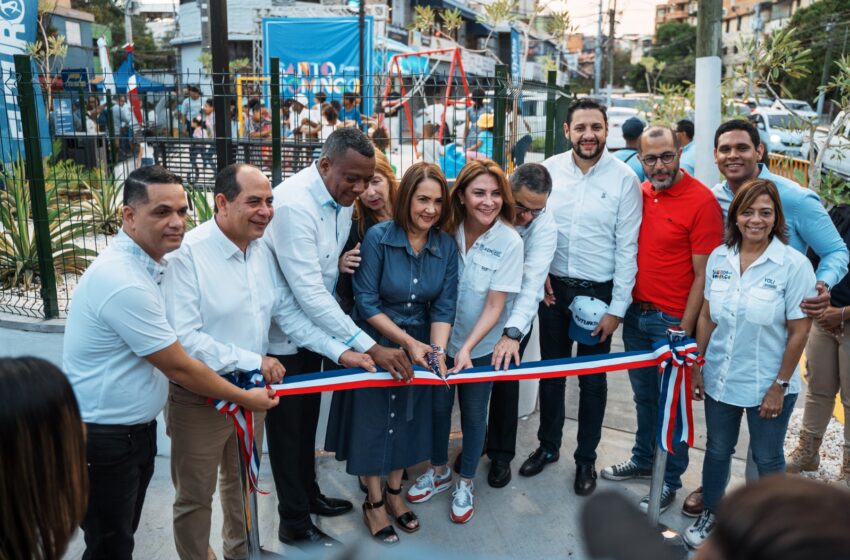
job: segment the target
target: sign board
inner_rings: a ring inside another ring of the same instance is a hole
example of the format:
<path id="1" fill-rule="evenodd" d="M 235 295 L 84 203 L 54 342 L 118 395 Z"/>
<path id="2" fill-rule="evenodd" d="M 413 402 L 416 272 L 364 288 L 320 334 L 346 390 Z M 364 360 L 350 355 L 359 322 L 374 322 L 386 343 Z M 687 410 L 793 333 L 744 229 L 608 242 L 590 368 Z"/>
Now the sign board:
<path id="1" fill-rule="evenodd" d="M 521 67 L 522 37 L 520 33 L 517 29 L 512 27 L 511 30 L 511 75 L 512 81 L 515 86 L 520 83 L 521 75 Z"/>
<path id="2" fill-rule="evenodd" d="M 270 61 L 274 56 L 280 60 L 281 82 L 281 93 L 287 99 L 303 93 L 308 97 L 310 104 L 314 103 L 314 95 L 320 91 L 326 92 L 329 100 L 342 98 L 343 93 L 347 91 L 360 92 L 359 45 L 359 23 L 357 17 L 337 17 L 333 18 L 264 18 L 262 22 L 264 72 L 270 74 Z M 368 15 L 365 19 L 364 40 L 364 64 L 366 69 L 372 68 L 373 44 L 373 18 Z M 369 69 L 365 75 L 369 78 Z"/>
<path id="3" fill-rule="evenodd" d="M 409 34 L 407 30 L 402 27 L 390 24 L 386 29 L 387 33 L 387 37 L 394 40 L 404 44 L 408 44 Z"/>
<path id="4" fill-rule="evenodd" d="M 0 5 L 0 80 L 2 80 L 2 100 L 0 100 L 0 157 L 2 161 L 7 162 L 23 154 L 23 134 L 20 110 L 18 104 L 14 55 L 27 54 L 27 43 L 35 41 L 37 20 L 38 0 L 4 0 Z"/>
<path id="5" fill-rule="evenodd" d="M 62 70 L 61 74 L 64 90 L 70 90 L 89 91 L 89 82 L 88 71 L 85 67 L 80 69 L 66 69 Z"/>

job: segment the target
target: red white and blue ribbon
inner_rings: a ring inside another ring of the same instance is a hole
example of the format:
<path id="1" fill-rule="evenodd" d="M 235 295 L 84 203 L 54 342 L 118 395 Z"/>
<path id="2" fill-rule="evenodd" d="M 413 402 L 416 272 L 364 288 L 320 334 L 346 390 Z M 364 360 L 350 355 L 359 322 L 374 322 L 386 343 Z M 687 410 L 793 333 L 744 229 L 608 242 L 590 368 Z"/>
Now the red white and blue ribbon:
<path id="1" fill-rule="evenodd" d="M 690 446 L 693 441 L 693 424 L 691 407 L 690 380 L 692 366 L 700 361 L 694 340 L 688 339 L 674 344 L 673 348 L 665 341 L 657 342 L 650 351 L 637 351 L 530 362 L 523 363 L 519 367 L 512 365 L 508 371 L 496 370 L 491 366 L 474 367 L 449 376 L 445 379 L 419 366 L 415 367 L 415 375 L 408 385 L 419 386 L 433 386 L 492 381 L 535 379 L 576 376 L 657 366 L 662 374 L 662 400 L 664 407 L 659 432 L 665 434 L 664 449 L 671 449 L 676 416 L 681 415 L 686 429 L 681 436 Z M 385 371 L 371 373 L 361 369 L 341 369 L 293 376 L 270 386 L 278 397 L 363 388 L 396 387 L 401 384 Z M 242 452 L 248 467 L 252 490 L 256 489 L 259 466 L 259 459 L 253 437 L 253 427 L 249 412 L 234 404 L 223 401 L 213 401 L 218 410 L 231 416 L 236 426 Z M 230 380 L 245 389 L 266 386 L 264 379 L 257 371 L 229 375 Z"/>
<path id="2" fill-rule="evenodd" d="M 692 373 L 694 365 L 701 365 L 704 361 L 698 352 L 694 339 L 685 339 L 671 344 L 663 344 L 664 352 L 658 365 L 660 377 L 659 384 L 660 389 L 659 400 L 659 421 L 657 437 L 657 443 L 665 452 L 674 453 L 673 448 L 676 443 L 683 442 L 692 448 L 694 436 L 694 428 L 692 408 Z"/>

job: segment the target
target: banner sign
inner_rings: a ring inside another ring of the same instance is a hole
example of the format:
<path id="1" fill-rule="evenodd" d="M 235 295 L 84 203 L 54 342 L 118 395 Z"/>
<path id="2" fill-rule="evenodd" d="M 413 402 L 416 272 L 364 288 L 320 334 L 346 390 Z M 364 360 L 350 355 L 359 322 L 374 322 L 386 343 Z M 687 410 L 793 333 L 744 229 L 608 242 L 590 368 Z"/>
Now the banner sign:
<path id="1" fill-rule="evenodd" d="M 2 102 L 0 102 L 0 157 L 4 163 L 23 155 L 23 131 L 20 110 L 18 105 L 14 55 L 27 54 L 27 44 L 35 41 L 36 36 L 38 0 L 4 0 L 0 5 L 0 80 L 2 80 Z"/>
<path id="2" fill-rule="evenodd" d="M 61 76 L 64 90 L 72 90 L 89 91 L 89 82 L 88 71 L 85 67 L 78 69 L 62 69 Z"/>
<path id="3" fill-rule="evenodd" d="M 518 29 L 511 27 L 511 75 L 512 81 L 515 86 L 518 85 L 521 79 L 521 53 L 522 37 Z"/>
<path id="4" fill-rule="evenodd" d="M 270 59 L 277 57 L 280 61 L 281 83 L 281 94 L 287 99 L 299 94 L 307 95 L 311 106 L 314 102 L 314 95 L 320 91 L 326 93 L 328 101 L 334 99 L 341 100 L 343 93 L 347 91 L 360 92 L 359 45 L 359 23 L 357 17 L 338 17 L 334 18 L 264 18 L 262 22 L 264 72 L 270 74 Z M 364 28 L 364 57 L 365 75 L 369 78 L 373 53 L 373 17 L 366 16 Z M 367 102 L 366 114 L 372 110 Z"/>

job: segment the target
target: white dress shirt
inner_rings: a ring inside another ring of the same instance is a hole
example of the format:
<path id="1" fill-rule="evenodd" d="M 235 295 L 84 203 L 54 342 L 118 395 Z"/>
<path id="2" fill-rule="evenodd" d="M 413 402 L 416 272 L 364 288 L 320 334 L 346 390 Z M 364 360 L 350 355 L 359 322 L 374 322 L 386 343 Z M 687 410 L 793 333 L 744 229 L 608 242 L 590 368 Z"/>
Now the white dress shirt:
<path id="1" fill-rule="evenodd" d="M 339 273 L 338 260 L 348 238 L 352 221 L 352 208 L 338 205 L 329 194 L 315 163 L 282 182 L 273 190 L 275 216 L 263 237 L 274 254 L 278 264 L 299 306 L 314 323 L 328 334 L 359 352 L 364 352 L 375 345 L 375 341 L 358 327 L 350 317 L 344 313 L 333 295 Z M 297 350 L 290 337 L 273 324 L 269 337 L 269 352 L 278 355 L 294 354 Z"/>
<path id="2" fill-rule="evenodd" d="M 528 334 L 534 319 L 537 314 L 539 304 L 544 296 L 544 284 L 556 249 L 558 236 L 554 218 L 552 212 L 548 209 L 532 221 L 530 225 L 516 228 L 523 241 L 523 253 L 524 257 L 521 290 L 514 300 L 505 328 L 515 327 L 521 331 L 523 335 Z"/>
<path id="3" fill-rule="evenodd" d="M 642 215 L 642 195 L 637 178 L 628 165 L 620 161 L 605 150 L 600 159 L 585 175 L 576 164 L 571 151 L 553 156 L 542 162 L 553 178 L 553 190 L 547 206 L 547 213 L 552 211 L 558 228 L 558 244 L 550 269 L 552 275 L 596 282 L 613 281 L 612 301 L 609 307 L 610 314 L 623 318 L 630 303 L 637 269 L 637 241 Z"/>
<path id="4" fill-rule="evenodd" d="M 504 223 L 501 218 L 497 218 L 496 222 L 489 230 L 479 237 L 467 252 L 463 224 L 460 225 L 455 237 L 458 244 L 458 273 L 459 281 L 457 310 L 447 350 L 450 357 L 454 357 L 473 329 L 482 314 L 488 293 L 493 290 L 513 294 L 519 293 L 522 283 L 522 240 L 513 227 Z M 496 324 L 472 350 L 469 356 L 474 359 L 491 354 L 501 336 L 511 303 L 507 301 Z"/>
<path id="5" fill-rule="evenodd" d="M 723 244 L 711 252 L 707 264 L 704 296 L 710 305 L 711 320 L 717 325 L 706 348 L 703 372 L 706 393 L 714 399 L 734 406 L 747 407 L 758 406 L 778 374 L 788 338 L 786 321 L 805 318 L 805 313 L 799 308 L 803 299 L 815 295 L 815 275 L 809 260 L 796 250 L 774 238 L 762 255 L 741 274 L 739 253 Z M 791 379 L 787 393 L 798 393 L 800 389 L 799 370 L 797 366 Z"/>
<path id="6" fill-rule="evenodd" d="M 251 371 L 260 369 L 262 358 L 268 348 L 268 332 L 273 320 L 289 333 L 295 343 L 327 356 L 334 361 L 348 348 L 319 329 L 303 314 L 280 276 L 274 258 L 262 239 L 250 243 L 244 254 L 221 230 L 213 218 L 188 233 L 180 249 L 168 256 L 169 265 L 163 285 L 169 320 L 187 352 L 221 375 L 238 370 Z"/>
<path id="7" fill-rule="evenodd" d="M 168 392 L 168 382 L 165 376 L 144 358 L 166 348 L 178 340 L 166 317 L 166 307 L 159 286 L 164 270 L 163 265 L 155 261 L 122 230 L 110 245 L 83 274 L 74 293 L 67 319 L 63 347 L 63 369 L 75 392 L 83 420 L 90 423 L 117 425 L 143 424 L 154 420 L 165 405 Z"/>

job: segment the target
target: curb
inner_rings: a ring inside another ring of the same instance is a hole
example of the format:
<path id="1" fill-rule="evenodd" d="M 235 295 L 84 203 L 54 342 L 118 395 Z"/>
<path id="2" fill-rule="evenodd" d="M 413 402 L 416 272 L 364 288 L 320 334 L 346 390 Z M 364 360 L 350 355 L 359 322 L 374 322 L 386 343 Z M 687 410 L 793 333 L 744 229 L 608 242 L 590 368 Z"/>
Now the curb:
<path id="1" fill-rule="evenodd" d="M 48 320 L 18 316 L 7 313 L 0 313 L 0 328 L 23 331 L 43 333 L 56 333 L 60 334 L 64 333 L 66 320 L 64 319 L 52 319 Z"/>

